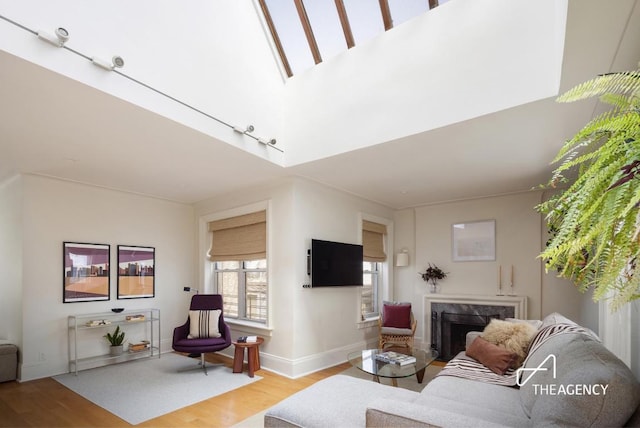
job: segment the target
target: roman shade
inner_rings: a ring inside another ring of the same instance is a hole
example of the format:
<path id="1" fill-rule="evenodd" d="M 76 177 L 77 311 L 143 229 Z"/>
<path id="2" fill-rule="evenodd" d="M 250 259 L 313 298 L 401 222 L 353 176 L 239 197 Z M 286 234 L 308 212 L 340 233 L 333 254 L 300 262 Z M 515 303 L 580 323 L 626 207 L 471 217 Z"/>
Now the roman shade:
<path id="1" fill-rule="evenodd" d="M 386 227 L 385 225 L 365 220 L 363 220 L 362 242 L 363 244 L 363 260 L 370 262 L 384 262 L 386 259 L 386 255 L 384 251 L 384 235 L 386 235 Z"/>
<path id="2" fill-rule="evenodd" d="M 208 254 L 210 261 L 241 261 L 262 259 L 266 259 L 266 211 L 263 210 L 258 212 L 220 220 L 208 222 L 209 230 L 212 234 L 212 243 Z"/>

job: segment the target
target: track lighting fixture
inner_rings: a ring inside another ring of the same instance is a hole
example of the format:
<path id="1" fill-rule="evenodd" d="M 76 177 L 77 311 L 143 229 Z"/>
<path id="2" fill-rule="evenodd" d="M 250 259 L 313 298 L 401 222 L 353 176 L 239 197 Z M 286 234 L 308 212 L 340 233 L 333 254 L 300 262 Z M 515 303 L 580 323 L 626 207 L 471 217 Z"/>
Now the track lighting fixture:
<path id="1" fill-rule="evenodd" d="M 38 38 L 47 42 L 57 47 L 62 47 L 69 39 L 69 33 L 65 28 L 60 27 L 55 30 L 55 36 L 49 33 L 44 31 L 38 31 L 37 34 Z"/>
<path id="2" fill-rule="evenodd" d="M 257 141 L 261 144 L 269 146 L 270 145 L 272 146 L 276 144 L 276 139 L 271 138 L 273 139 L 267 140 L 262 138 L 258 138 Z"/>
<path id="3" fill-rule="evenodd" d="M 118 56 L 112 56 L 112 62 L 110 63 L 105 60 L 95 57 L 91 58 L 92 63 L 106 70 L 111 71 L 115 68 L 120 68 L 124 66 L 124 61 L 122 57 Z"/>
<path id="4" fill-rule="evenodd" d="M 10 23 L 28 32 L 32 35 L 35 34 L 40 39 L 52 45 L 60 48 L 64 47 L 67 52 L 72 53 L 81 57 L 86 60 L 90 60 L 93 64 L 107 71 L 113 71 L 124 66 L 125 62 L 123 58 L 119 56 L 113 56 L 111 62 L 98 57 L 92 57 L 86 54 L 64 46 L 71 36 L 65 28 L 61 27 L 56 28 L 53 34 L 45 31 L 36 31 L 10 19 L 0 13 L 0 19 Z M 274 149 L 284 154 L 282 149 L 275 147 L 276 139 L 273 138 L 269 139 L 259 138 L 252 134 L 255 129 L 253 125 L 247 125 L 246 127 L 234 126 L 218 118 L 180 100 L 145 83 L 135 79 L 122 72 L 117 72 L 117 74 L 123 77 L 175 102 L 223 125 L 232 128 L 234 132 L 245 135 L 257 141 L 261 144 Z M 189 291 L 195 291 L 191 287 Z"/>
<path id="5" fill-rule="evenodd" d="M 234 126 L 233 128 L 234 132 L 236 132 L 242 134 L 247 134 L 253 132 L 255 128 L 254 127 L 253 125 L 249 125 L 244 129 L 242 129 L 242 128 L 238 126 Z"/>

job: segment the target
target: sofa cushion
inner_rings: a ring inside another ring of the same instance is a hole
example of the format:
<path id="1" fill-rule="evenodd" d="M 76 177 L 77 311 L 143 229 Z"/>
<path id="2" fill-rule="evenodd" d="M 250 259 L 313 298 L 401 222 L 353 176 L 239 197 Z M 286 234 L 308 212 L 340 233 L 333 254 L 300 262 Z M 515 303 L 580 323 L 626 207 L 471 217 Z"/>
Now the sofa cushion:
<path id="1" fill-rule="evenodd" d="M 466 351 L 466 355 L 478 361 L 488 368 L 493 372 L 497 374 L 504 375 L 509 368 L 513 365 L 516 360 L 516 354 L 504 348 L 491 343 L 485 340 L 481 337 L 477 337 Z"/>
<path id="2" fill-rule="evenodd" d="M 632 414 L 640 402 L 640 387 L 628 367 L 593 337 L 587 334 L 575 333 L 565 333 L 552 336 L 530 353 L 525 363 L 525 378 L 521 379 L 520 397 L 524 412 L 529 415 L 534 426 L 622 426 Z M 536 367 L 546 369 L 535 371 Z"/>
<path id="3" fill-rule="evenodd" d="M 426 408 L 435 408 L 477 420 L 472 425 L 457 423 L 452 419 L 446 422 L 443 426 L 485 426 L 489 424 L 497 424 L 505 426 L 520 427 L 529 425 L 529 420 L 519 404 L 519 391 L 515 388 L 496 385 L 450 376 L 439 376 L 434 379 L 424 388 L 415 404 L 420 404 Z"/>
<path id="4" fill-rule="evenodd" d="M 539 330 L 542 326 L 544 321 L 540 320 L 530 320 L 526 319 L 511 318 L 507 317 L 506 319 L 505 317 L 505 321 L 519 323 L 525 323 L 530 325 L 537 330 Z"/>
<path id="5" fill-rule="evenodd" d="M 482 338 L 489 342 L 504 348 L 517 356 L 512 365 L 512 368 L 517 368 L 521 366 L 526 356 L 529 345 L 537 331 L 534 327 L 527 323 L 510 322 L 493 318 L 483 331 Z"/>
<path id="6" fill-rule="evenodd" d="M 301 427 L 365 427 L 366 411 L 368 404 L 379 398 L 391 398 L 406 402 L 412 402 L 419 398 L 419 393 L 400 388 L 384 385 L 368 380 L 360 379 L 344 375 L 335 375 L 320 381 L 301 391 L 289 397 L 267 410 L 264 419 L 264 427 L 296 426 Z"/>
<path id="7" fill-rule="evenodd" d="M 542 324 L 540 328 L 543 328 L 555 324 L 561 324 L 578 325 L 578 324 L 562 315 L 556 312 L 555 312 L 548 315 L 542 320 Z"/>
<path id="8" fill-rule="evenodd" d="M 468 427 L 479 428 L 499 428 L 522 427 L 528 426 L 528 418 L 517 418 L 493 408 L 482 407 L 474 405 L 464 405 L 454 400 L 444 399 L 435 395 L 428 404 L 408 403 L 392 399 L 379 399 L 371 403 L 367 409 L 366 416 L 366 427 L 421 428 L 431 428 L 435 427 L 452 428 Z"/>
<path id="9" fill-rule="evenodd" d="M 425 386 L 421 393 L 421 398 L 415 402 L 420 403 L 428 403 L 429 397 L 437 396 L 442 398 L 460 402 L 464 404 L 470 404 L 485 408 L 495 408 L 497 403 L 500 403 L 499 408 L 499 412 L 509 414 L 519 418 L 528 418 L 519 404 L 520 398 L 519 389 L 514 387 L 509 387 L 451 376 L 437 376 Z"/>

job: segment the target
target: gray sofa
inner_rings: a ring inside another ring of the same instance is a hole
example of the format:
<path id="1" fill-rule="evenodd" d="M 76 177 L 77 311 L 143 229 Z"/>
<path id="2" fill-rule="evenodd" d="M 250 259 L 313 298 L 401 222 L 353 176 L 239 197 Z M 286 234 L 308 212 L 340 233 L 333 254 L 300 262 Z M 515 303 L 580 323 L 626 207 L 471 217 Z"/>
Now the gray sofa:
<path id="1" fill-rule="evenodd" d="M 419 393 L 339 374 L 323 380 L 287 398 L 267 411 L 264 419 L 265 427 L 353 427 L 376 426 L 405 427 L 436 426 L 449 427 L 486 427 L 565 426 L 588 427 L 637 426 L 638 416 L 634 415 L 640 403 L 640 386 L 628 367 L 602 345 L 594 334 L 568 333 L 549 337 L 529 355 L 524 365 L 528 369 L 549 365 L 542 362 L 552 353 L 556 358 L 556 371 L 530 371 L 533 380 L 518 387 L 503 386 L 455 376 L 437 376 Z M 544 326 L 574 323 L 558 314 L 553 314 L 543 320 Z"/>

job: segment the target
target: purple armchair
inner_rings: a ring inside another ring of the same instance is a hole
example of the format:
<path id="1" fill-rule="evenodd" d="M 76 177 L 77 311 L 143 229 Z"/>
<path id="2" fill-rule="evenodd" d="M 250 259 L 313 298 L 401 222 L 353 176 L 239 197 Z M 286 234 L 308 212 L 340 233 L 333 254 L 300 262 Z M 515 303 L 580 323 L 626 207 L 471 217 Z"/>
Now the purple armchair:
<path id="1" fill-rule="evenodd" d="M 229 326 L 224 321 L 223 312 L 223 303 L 222 296 L 218 294 L 197 294 L 192 296 L 190 307 L 190 311 L 206 311 L 219 309 L 221 312 L 218 321 L 218 330 L 221 335 L 220 337 L 211 337 L 189 338 L 190 330 L 190 317 L 187 317 L 186 323 L 174 329 L 172 347 L 175 351 L 201 355 L 201 364 L 205 374 L 208 374 L 204 358 L 205 353 L 220 351 L 231 345 L 231 335 Z"/>

